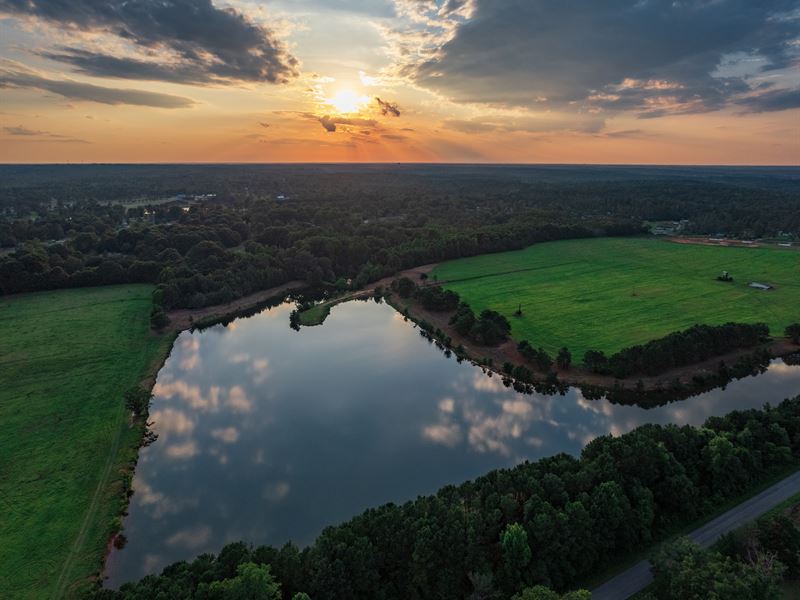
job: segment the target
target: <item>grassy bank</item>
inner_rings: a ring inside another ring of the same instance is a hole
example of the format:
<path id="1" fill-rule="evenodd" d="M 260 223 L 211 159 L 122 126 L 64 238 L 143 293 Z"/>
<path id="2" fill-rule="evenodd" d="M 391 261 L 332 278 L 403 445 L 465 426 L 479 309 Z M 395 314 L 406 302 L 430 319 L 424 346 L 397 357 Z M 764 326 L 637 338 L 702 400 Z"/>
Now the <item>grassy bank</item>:
<path id="1" fill-rule="evenodd" d="M 334 303 L 330 302 L 323 303 L 320 303 L 298 313 L 298 320 L 300 325 L 307 326 L 312 326 L 321 325 L 329 315 L 331 307 Z"/>
<path id="2" fill-rule="evenodd" d="M 473 306 L 476 313 L 486 308 L 497 310 L 510 320 L 514 340 L 526 339 L 552 353 L 566 345 L 578 359 L 589 348 L 612 353 L 624 347 L 649 341 L 698 323 L 716 325 L 728 322 L 766 322 L 774 335 L 781 335 L 785 326 L 798 319 L 796 306 L 800 303 L 800 283 L 796 277 L 800 266 L 800 253 L 778 249 L 756 248 L 731 248 L 681 244 L 647 238 L 598 238 L 538 244 L 520 251 L 485 255 L 441 263 L 431 273 Z M 753 281 L 768 283 L 776 288 L 770 291 L 755 290 L 747 285 Z M 734 282 L 721 282 L 714 279 L 724 270 L 731 273 Z M 522 316 L 514 316 L 521 304 Z"/>
<path id="3" fill-rule="evenodd" d="M 173 336 L 156 336 L 148 330 L 152 288 L 143 284 L 39 293 L 0 299 L 0 450 L 0 502 L 4 514 L 0 522 L 0 587 L 9 598 L 59 597 L 74 594 L 91 574 L 99 568 L 113 525 L 123 505 L 122 483 L 124 471 L 134 462 L 142 428 L 130 426 L 122 398 L 123 392 L 143 380 L 168 352 Z"/>

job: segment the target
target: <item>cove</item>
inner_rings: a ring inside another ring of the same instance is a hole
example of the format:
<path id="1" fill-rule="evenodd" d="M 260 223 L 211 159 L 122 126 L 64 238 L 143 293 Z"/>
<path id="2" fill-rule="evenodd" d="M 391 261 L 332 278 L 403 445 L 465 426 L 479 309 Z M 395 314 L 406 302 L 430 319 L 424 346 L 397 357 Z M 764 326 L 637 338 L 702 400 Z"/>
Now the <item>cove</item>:
<path id="1" fill-rule="evenodd" d="M 473 365 L 448 358 L 390 306 L 369 301 L 336 305 L 324 325 L 293 331 L 288 325 L 293 304 L 286 303 L 225 325 L 180 334 L 156 382 L 150 420 L 159 439 L 141 450 L 133 485 L 135 490 L 124 525 L 125 547 L 111 552 L 105 570 L 110 588 L 161 570 L 165 565 L 206 552 L 218 552 L 225 543 L 238 540 L 279 546 L 290 540 L 301 546 L 311 543 L 325 526 L 339 523 L 370 507 L 389 502 L 400 503 L 491 471 L 562 452 L 578 454 L 586 443 L 599 435 L 623 433 L 645 423 L 701 424 L 707 417 L 778 402 L 800 390 L 800 367 L 774 360 L 767 372 L 688 399 L 649 409 L 586 399 L 573 387 L 565 395 L 519 394 Z"/>

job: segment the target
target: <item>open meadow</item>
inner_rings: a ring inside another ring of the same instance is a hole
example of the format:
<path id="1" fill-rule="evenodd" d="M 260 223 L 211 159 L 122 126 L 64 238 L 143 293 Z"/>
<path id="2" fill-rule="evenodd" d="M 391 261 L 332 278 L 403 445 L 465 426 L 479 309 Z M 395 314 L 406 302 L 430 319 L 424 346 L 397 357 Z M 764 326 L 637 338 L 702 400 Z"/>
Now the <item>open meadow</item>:
<path id="1" fill-rule="evenodd" d="M 461 296 L 476 312 L 488 308 L 499 311 L 510 320 L 514 339 L 527 341 L 552 353 L 566 345 L 579 361 L 587 349 L 597 349 L 610 353 L 698 324 L 718 325 L 727 322 L 767 322 L 773 335 L 782 335 L 785 326 L 800 319 L 800 255 L 796 250 L 764 248 L 731 248 L 681 244 L 651 238 L 597 238 L 553 242 L 531 246 L 523 250 L 478 256 L 439 264 L 431 274 Z M 748 286 L 753 281 L 770 284 L 775 288 L 766 292 Z M 724 269 L 733 276 L 733 283 L 715 280 Z M 521 304 L 522 316 L 514 316 Z"/>
<path id="2" fill-rule="evenodd" d="M 141 430 L 129 425 L 122 392 L 140 382 L 167 352 L 172 337 L 154 335 L 148 330 L 152 287 L 145 284 L 34 293 L 0 299 L 0 503 L 3 515 L 0 526 L 0 596 L 11 598 L 37 598 L 70 596 L 78 591 L 81 581 L 98 569 L 113 522 L 121 509 L 123 468 L 134 459 Z"/>

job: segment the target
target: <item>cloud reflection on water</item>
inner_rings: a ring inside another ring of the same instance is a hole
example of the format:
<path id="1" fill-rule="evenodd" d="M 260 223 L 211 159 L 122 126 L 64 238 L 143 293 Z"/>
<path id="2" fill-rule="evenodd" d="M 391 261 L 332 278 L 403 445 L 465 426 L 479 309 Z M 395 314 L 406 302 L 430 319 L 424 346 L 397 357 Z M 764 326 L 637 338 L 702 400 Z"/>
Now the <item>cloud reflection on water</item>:
<path id="1" fill-rule="evenodd" d="M 562 396 L 522 395 L 472 365 L 448 359 L 389 307 L 360 302 L 337 305 L 323 326 L 292 331 L 287 324 L 292 306 L 280 306 L 247 319 L 180 336 L 157 381 L 151 416 L 159 439 L 141 452 L 134 483 L 135 492 L 125 524 L 126 549 L 113 552 L 107 568 L 112 586 L 204 551 L 218 552 L 223 543 L 244 537 L 254 543 L 311 543 L 324 526 L 347 519 L 368 507 L 391 501 L 400 502 L 502 467 L 562 452 L 579 453 L 584 444 L 599 435 L 619 435 L 645 422 L 700 424 L 707 416 L 778 401 L 800 387 L 800 367 L 773 366 L 767 374 L 733 383 L 726 389 L 650 410 L 586 399 L 574 388 Z"/>

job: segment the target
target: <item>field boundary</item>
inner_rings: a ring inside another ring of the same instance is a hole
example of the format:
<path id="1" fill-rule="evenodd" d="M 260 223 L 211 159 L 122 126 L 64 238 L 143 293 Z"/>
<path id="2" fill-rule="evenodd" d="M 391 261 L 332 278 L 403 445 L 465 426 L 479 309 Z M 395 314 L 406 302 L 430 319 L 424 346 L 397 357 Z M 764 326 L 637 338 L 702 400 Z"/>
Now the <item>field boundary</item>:
<path id="1" fill-rule="evenodd" d="M 98 508 L 99 500 L 102 494 L 108 486 L 110 475 L 120 449 L 120 444 L 125 425 L 124 414 L 124 405 L 120 401 L 120 408 L 117 413 L 116 434 L 105 463 L 100 480 L 97 485 L 90 503 L 84 514 L 80 529 L 70 548 L 67 558 L 64 562 L 51 597 L 57 599 L 66 596 L 66 590 L 70 583 L 69 574 L 72 570 L 75 558 L 81 553 L 88 530 L 95 518 Z"/>

